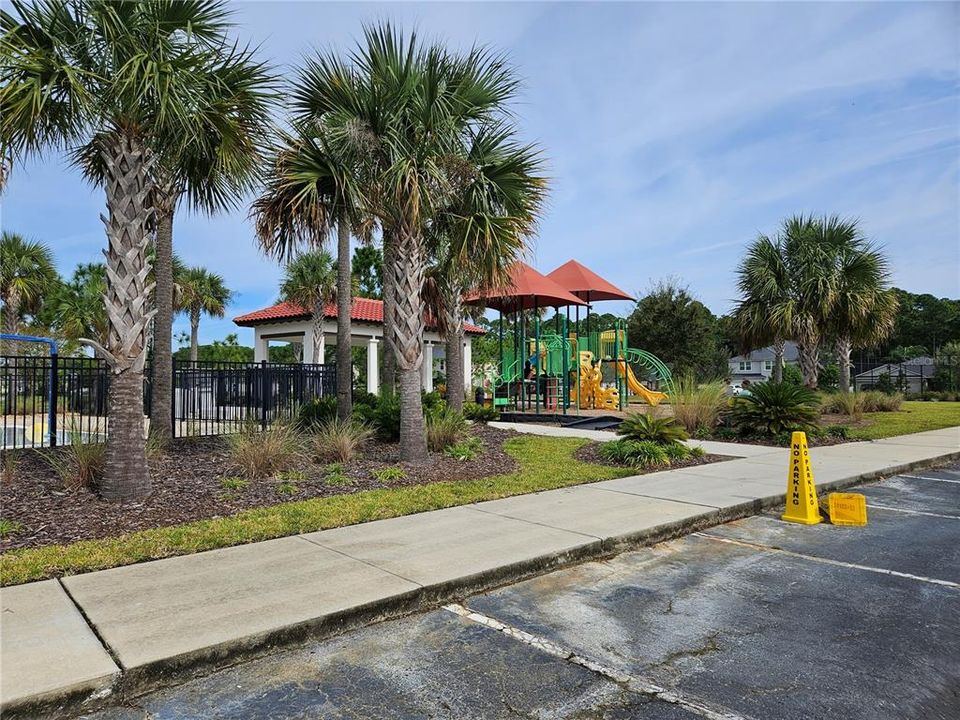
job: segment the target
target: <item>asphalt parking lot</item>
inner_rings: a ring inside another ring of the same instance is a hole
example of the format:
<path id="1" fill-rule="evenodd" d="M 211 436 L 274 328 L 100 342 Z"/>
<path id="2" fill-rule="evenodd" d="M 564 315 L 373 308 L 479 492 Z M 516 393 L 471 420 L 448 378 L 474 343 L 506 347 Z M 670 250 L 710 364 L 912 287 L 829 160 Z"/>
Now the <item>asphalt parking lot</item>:
<path id="1" fill-rule="evenodd" d="M 239 665 L 86 717 L 92 720 L 211 718 L 538 718 L 683 720 L 689 718 L 777 718 L 952 719 L 960 718 L 960 464 L 863 486 L 870 514 L 868 527 L 802 526 L 781 522 L 775 513 L 750 518 L 600 562 L 591 562 L 503 588 L 430 613 L 389 622 Z"/>

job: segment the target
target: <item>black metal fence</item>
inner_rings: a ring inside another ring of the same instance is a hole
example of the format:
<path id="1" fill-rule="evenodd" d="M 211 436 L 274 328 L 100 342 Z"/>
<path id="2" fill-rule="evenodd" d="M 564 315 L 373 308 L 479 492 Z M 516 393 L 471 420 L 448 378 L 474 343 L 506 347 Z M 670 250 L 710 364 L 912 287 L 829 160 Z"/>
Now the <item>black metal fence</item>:
<path id="1" fill-rule="evenodd" d="M 300 404 L 312 398 L 336 394 L 336 368 L 332 365 L 224 362 L 192 362 L 175 360 L 173 370 L 172 423 L 175 437 L 214 435 L 236 432 L 249 423 L 265 427 L 275 420 L 293 418 Z M 0 448 L 43 447 L 75 442 L 101 442 L 106 439 L 108 395 L 110 376 L 107 364 L 100 359 L 20 356 L 0 356 Z M 149 416 L 152 399 L 151 367 L 148 363 L 144 384 L 144 414 Z"/>

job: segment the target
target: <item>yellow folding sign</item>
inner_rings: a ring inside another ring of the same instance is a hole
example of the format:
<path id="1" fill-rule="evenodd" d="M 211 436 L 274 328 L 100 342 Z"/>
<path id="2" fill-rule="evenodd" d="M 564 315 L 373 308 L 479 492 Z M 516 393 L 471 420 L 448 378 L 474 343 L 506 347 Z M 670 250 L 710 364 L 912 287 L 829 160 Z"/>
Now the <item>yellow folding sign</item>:
<path id="1" fill-rule="evenodd" d="M 828 497 L 828 502 L 830 521 L 833 525 L 854 526 L 863 526 L 867 524 L 867 513 L 865 495 L 857 493 L 831 493 Z"/>

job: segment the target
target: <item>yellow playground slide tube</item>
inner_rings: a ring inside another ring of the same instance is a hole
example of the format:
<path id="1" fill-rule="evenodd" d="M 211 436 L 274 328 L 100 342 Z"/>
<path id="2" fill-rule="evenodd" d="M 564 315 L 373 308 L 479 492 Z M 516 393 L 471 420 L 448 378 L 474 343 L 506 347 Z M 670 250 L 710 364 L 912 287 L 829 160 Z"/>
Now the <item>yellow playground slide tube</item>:
<path id="1" fill-rule="evenodd" d="M 617 371 L 620 377 L 625 377 L 631 393 L 640 397 L 647 403 L 652 406 L 656 406 L 668 396 L 664 393 L 650 390 L 641 383 L 624 360 L 617 360 Z"/>

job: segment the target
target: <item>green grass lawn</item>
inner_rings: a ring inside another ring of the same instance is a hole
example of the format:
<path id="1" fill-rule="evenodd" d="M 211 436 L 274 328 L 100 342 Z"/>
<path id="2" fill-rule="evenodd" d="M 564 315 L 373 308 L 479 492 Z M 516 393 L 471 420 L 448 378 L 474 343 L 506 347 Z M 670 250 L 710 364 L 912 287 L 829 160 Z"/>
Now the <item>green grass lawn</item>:
<path id="1" fill-rule="evenodd" d="M 867 413 L 863 418 L 870 421 L 869 425 L 850 428 L 850 437 L 865 440 L 878 439 L 960 425 L 960 402 L 939 402 L 905 401 L 900 411 Z"/>
<path id="2" fill-rule="evenodd" d="M 0 585 L 12 585 L 59 575 L 79 573 L 342 526 L 619 477 L 633 473 L 627 469 L 585 463 L 573 458 L 574 451 L 588 441 L 582 439 L 525 436 L 508 440 L 504 449 L 521 464 L 516 472 L 477 480 L 440 482 L 421 486 L 374 490 L 288 503 L 244 511 L 231 516 L 136 532 L 120 536 L 38 548 L 13 550 L 0 555 Z"/>

